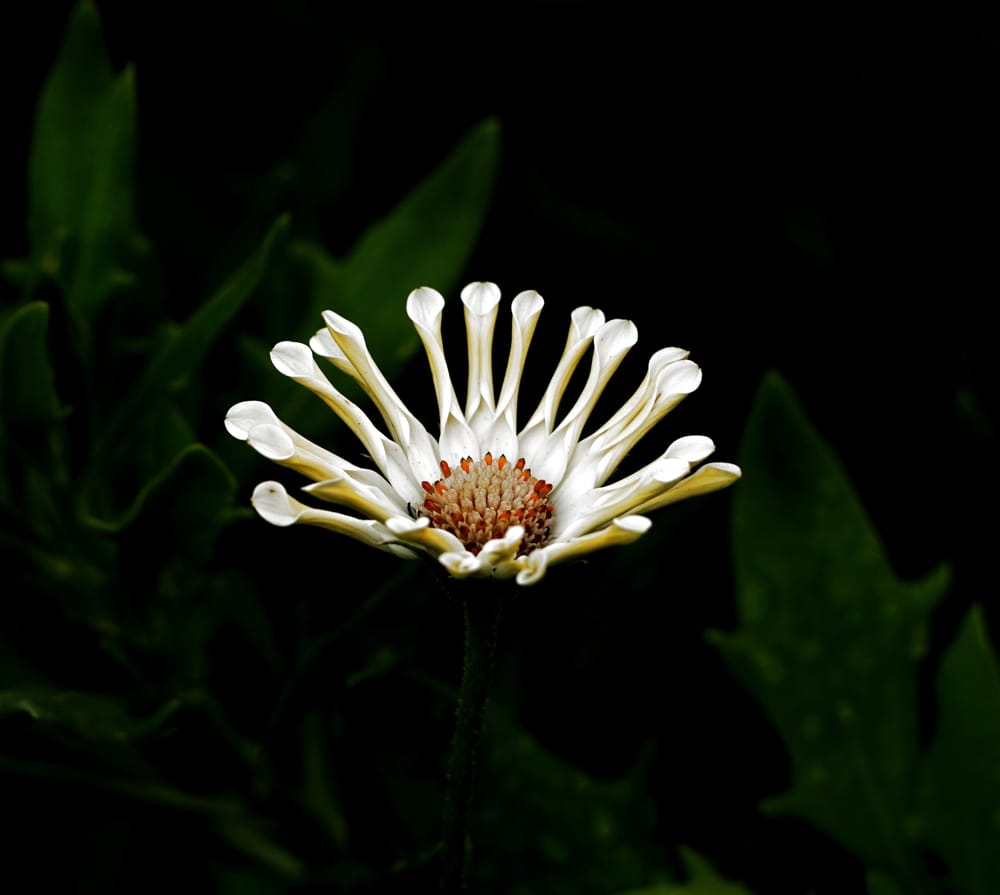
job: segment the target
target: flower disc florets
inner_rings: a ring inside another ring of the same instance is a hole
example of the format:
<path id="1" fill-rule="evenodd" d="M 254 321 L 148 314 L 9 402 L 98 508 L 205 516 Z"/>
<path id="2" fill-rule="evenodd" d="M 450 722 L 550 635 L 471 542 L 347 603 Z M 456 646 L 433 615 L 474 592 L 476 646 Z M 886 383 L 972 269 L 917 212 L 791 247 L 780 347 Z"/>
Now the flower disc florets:
<path id="1" fill-rule="evenodd" d="M 495 460 L 488 451 L 480 462 L 466 456 L 454 469 L 443 459 L 440 464 L 442 477 L 433 483 L 422 481 L 421 486 L 428 495 L 423 502 L 421 514 L 429 518 L 431 526 L 453 532 L 471 554 L 478 555 L 487 542 L 494 539 L 503 539 L 512 525 L 522 526 L 524 532 L 517 555 L 522 556 L 543 545 L 548 539 L 553 508 L 548 498 L 553 486 L 532 475 L 523 457 L 511 464 L 503 454 Z"/>

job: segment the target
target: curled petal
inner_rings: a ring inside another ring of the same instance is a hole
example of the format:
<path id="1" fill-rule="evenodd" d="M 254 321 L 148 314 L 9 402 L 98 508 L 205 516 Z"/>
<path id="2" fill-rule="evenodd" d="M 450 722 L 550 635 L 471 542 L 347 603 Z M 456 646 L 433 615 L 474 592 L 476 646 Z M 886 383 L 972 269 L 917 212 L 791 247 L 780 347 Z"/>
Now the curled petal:
<path id="1" fill-rule="evenodd" d="M 492 283 L 473 283 L 462 289 L 461 298 L 466 308 L 466 319 L 468 354 L 468 383 L 465 416 L 477 438 L 483 438 L 492 422 L 495 407 L 492 374 L 492 340 L 501 291 Z"/>
<path id="2" fill-rule="evenodd" d="M 307 346 L 292 342 L 282 342 L 275 346 L 271 354 L 272 361 L 277 370 L 317 394 L 350 428 L 381 471 L 405 501 L 416 501 L 421 493 L 416 472 L 432 473 L 435 468 L 435 460 L 416 462 L 398 442 L 388 438 L 377 429 L 365 413 L 353 402 L 333 387 L 319 368 Z"/>
<path id="3" fill-rule="evenodd" d="M 383 489 L 350 474 L 346 471 L 334 470 L 334 474 L 327 479 L 306 486 L 303 490 L 324 500 L 347 507 L 369 518 L 384 522 L 389 518 L 400 514 L 405 508 L 397 495 L 389 496 Z"/>
<path id="4" fill-rule="evenodd" d="M 595 336 L 605 321 L 604 314 L 599 310 L 588 307 L 579 307 L 571 313 L 571 323 L 565 346 L 556 369 L 537 408 L 518 435 L 518 453 L 522 456 L 534 456 L 536 449 L 554 429 L 559 406 L 569 382 L 581 359 L 592 343 Z"/>
<path id="5" fill-rule="evenodd" d="M 255 509 L 264 520 L 275 526 L 286 527 L 295 524 L 306 524 L 319 526 L 405 558 L 416 558 L 415 552 L 398 544 L 389 530 L 375 520 L 354 518 L 343 514 L 311 508 L 291 497 L 279 482 L 265 481 L 256 486 L 251 502 Z"/>
<path id="6" fill-rule="evenodd" d="M 356 370 L 359 378 L 384 419 L 394 441 L 404 449 L 417 482 L 432 470 L 437 462 L 438 446 L 423 426 L 406 407 L 385 378 L 368 351 L 363 335 L 358 327 L 350 321 L 329 310 L 322 313 L 332 338 Z"/>
<path id="7" fill-rule="evenodd" d="M 614 517 L 638 512 L 653 499 L 674 486 L 688 475 L 691 466 L 685 459 L 674 457 L 661 457 L 631 475 L 611 484 L 587 490 L 561 499 L 559 503 L 560 515 L 553 520 L 553 537 L 557 539 L 571 538 L 596 529 Z"/>
<path id="8" fill-rule="evenodd" d="M 697 388 L 701 380 L 701 370 L 690 360 L 682 359 L 668 363 L 646 379 L 640 388 L 615 416 L 593 434 L 581 442 L 567 475 L 580 474 L 594 486 L 606 481 L 629 451 L 672 409 L 688 394 Z"/>
<path id="9" fill-rule="evenodd" d="M 648 512 L 679 501 L 713 492 L 731 485 L 741 477 L 741 471 L 738 465 L 721 462 L 715 462 L 704 465 L 669 489 L 651 498 L 636 508 L 637 512 Z"/>
<path id="10" fill-rule="evenodd" d="M 226 418 L 226 429 L 235 437 L 246 442 L 263 456 L 317 481 L 321 481 L 344 472 L 382 491 L 387 499 L 399 501 L 399 497 L 389 482 L 375 471 L 359 467 L 304 438 L 280 420 L 268 405 L 261 402 L 244 402 L 231 408 Z"/>
<path id="11" fill-rule="evenodd" d="M 613 519 L 605 528 L 580 536 L 568 539 L 560 539 L 534 551 L 528 555 L 526 564 L 517 577 L 518 583 L 524 585 L 534 584 L 543 577 L 548 566 L 581 557 L 597 550 L 630 543 L 638 539 L 651 527 L 652 523 L 647 517 L 635 515 Z"/>
<path id="12" fill-rule="evenodd" d="M 577 401 L 556 429 L 536 447 L 532 454 L 532 468 L 535 474 L 554 484 L 558 484 L 563 477 L 576 448 L 581 431 L 609 380 L 638 338 L 636 327 L 628 320 L 613 320 L 604 324 L 598 331 L 593 340 L 593 353 L 590 373 Z"/>
<path id="13" fill-rule="evenodd" d="M 437 556 L 441 553 L 459 551 L 465 552 L 461 541 L 452 533 L 444 530 L 430 527 L 429 521 L 425 516 L 415 520 L 407 516 L 400 515 L 385 520 L 386 527 L 401 541 L 412 546 L 420 548 L 433 556 Z"/>
<path id="14" fill-rule="evenodd" d="M 424 346 L 431 372 L 439 409 L 439 448 L 443 459 L 449 459 L 481 455 L 479 445 L 466 420 L 455 392 L 444 350 L 441 333 L 444 299 L 434 290 L 425 287 L 412 291 L 407 301 L 407 312 Z"/>
<path id="15" fill-rule="evenodd" d="M 517 435 L 517 400 L 524 366 L 528 350 L 544 301 L 536 291 L 525 291 L 517 295 L 512 303 L 511 345 L 504 379 L 492 418 L 488 423 L 483 425 L 480 434 L 480 453 L 490 452 L 496 455 L 520 456 Z"/>
<path id="16" fill-rule="evenodd" d="M 324 328 L 317 331 L 309 341 L 309 346 L 314 354 L 327 360 L 340 371 L 348 375 L 367 391 L 366 383 L 362 380 L 354 366 L 333 339 L 329 329 Z"/>

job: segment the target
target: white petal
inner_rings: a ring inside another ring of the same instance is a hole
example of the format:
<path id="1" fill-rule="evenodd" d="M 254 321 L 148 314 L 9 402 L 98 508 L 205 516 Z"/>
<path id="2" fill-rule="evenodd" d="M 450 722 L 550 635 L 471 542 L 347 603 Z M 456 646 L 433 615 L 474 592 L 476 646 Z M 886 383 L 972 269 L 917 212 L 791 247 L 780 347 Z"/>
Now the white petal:
<path id="1" fill-rule="evenodd" d="M 376 464 L 405 502 L 421 499 L 420 481 L 431 475 L 433 480 L 437 478 L 435 461 L 429 462 L 422 478 L 416 478 L 414 458 L 398 444 L 379 431 L 364 412 L 353 402 L 333 387 L 317 365 L 308 347 L 299 343 L 281 342 L 272 350 L 271 357 L 276 369 L 314 392 L 347 424 Z"/>
<path id="2" fill-rule="evenodd" d="M 340 371 L 347 374 L 364 388 L 365 384 L 358 374 L 357 370 L 334 340 L 328 328 L 321 328 L 310 339 L 309 346 L 314 354 L 327 360 Z"/>
<path id="3" fill-rule="evenodd" d="M 517 435 L 517 399 L 528 349 L 544 303 L 542 297 L 535 291 L 526 291 L 518 294 L 513 301 L 511 308 L 512 315 L 511 344 L 505 376 L 497 402 L 493 421 L 487 432 L 480 439 L 481 453 L 492 452 L 495 456 L 504 455 L 514 458 L 520 457 Z"/>
<path id="4" fill-rule="evenodd" d="M 412 291 L 407 301 L 407 312 L 424 346 L 431 371 L 439 408 L 439 458 L 454 463 L 467 456 L 479 457 L 482 453 L 460 407 L 454 388 L 444 350 L 441 329 L 444 300 L 436 291 L 425 287 Z"/>
<path id="5" fill-rule="evenodd" d="M 699 463 L 712 454 L 715 449 L 714 442 L 709 437 L 698 435 L 689 435 L 675 440 L 669 447 L 664 456 L 680 458 L 693 465 Z"/>
<path id="6" fill-rule="evenodd" d="M 332 311 L 323 311 L 323 317 L 334 340 L 355 368 L 368 393 L 384 419 L 393 439 L 404 450 L 412 468 L 414 479 L 418 482 L 424 480 L 436 470 L 438 459 L 438 447 L 424 427 L 406 407 L 389 384 L 368 351 L 362 332 L 355 324 Z"/>
<path id="7" fill-rule="evenodd" d="M 553 430 L 560 403 L 573 373 L 604 321 L 604 314 L 599 310 L 588 307 L 579 307 L 572 312 L 571 323 L 565 346 L 555 371 L 538 406 L 518 435 L 518 457 L 533 457 L 539 446 Z"/>
<path id="8" fill-rule="evenodd" d="M 455 535 L 442 529 L 431 528 L 427 517 L 421 517 L 415 520 L 407 516 L 400 515 L 386 520 L 385 525 L 400 541 L 419 547 L 435 557 L 444 552 L 464 551 L 463 545 Z"/>
<path id="9" fill-rule="evenodd" d="M 649 371 L 641 386 L 612 418 L 591 435 L 581 441 L 567 468 L 564 483 L 568 490 L 578 492 L 603 484 L 640 439 L 667 413 L 700 384 L 701 373 L 697 365 L 686 359 L 673 359 L 665 363 L 654 363 L 651 359 Z M 670 358 L 669 354 L 659 351 L 661 361 Z M 668 349 L 667 352 L 683 353 L 676 349 Z"/>
<path id="10" fill-rule="evenodd" d="M 571 494 L 556 489 L 550 498 L 554 508 L 552 523 L 552 538 L 574 538 L 601 527 L 615 517 L 637 512 L 651 500 L 673 487 L 689 473 L 690 465 L 685 459 L 664 456 L 659 458 L 636 472 L 611 484 Z"/>
<path id="11" fill-rule="evenodd" d="M 268 459 L 295 470 L 319 482 L 344 472 L 381 490 L 391 500 L 405 506 L 389 482 L 375 471 L 359 467 L 306 439 L 281 421 L 267 404 L 260 402 L 244 402 L 231 408 L 226 419 L 226 426 L 232 435 L 243 440 Z"/>
<path id="12" fill-rule="evenodd" d="M 546 573 L 548 566 L 548 555 L 544 548 L 535 550 L 526 556 L 516 577 L 517 583 L 522 586 L 531 586 L 542 580 Z"/>
<path id="13" fill-rule="evenodd" d="M 565 540 L 558 539 L 528 554 L 526 566 L 517 576 L 518 583 L 524 585 L 534 584 L 543 577 L 548 566 L 557 563 L 579 558 L 587 554 L 606 547 L 622 545 L 634 542 L 651 527 L 652 523 L 647 517 L 632 515 L 612 520 L 605 528 L 577 537 Z"/>
<path id="14" fill-rule="evenodd" d="M 487 567 L 482 564 L 478 557 L 463 549 L 462 550 L 439 554 L 437 558 L 439 563 L 446 569 L 451 577 L 458 579 L 462 579 L 475 576 L 482 577 Z"/>
<path id="15" fill-rule="evenodd" d="M 562 479 L 575 450 L 581 432 L 607 383 L 638 338 L 637 328 L 628 320 L 612 320 L 602 326 L 594 337 L 591 371 L 578 399 L 554 432 L 534 448 L 531 455 L 531 467 L 533 474 L 555 485 Z M 519 442 L 519 451 L 524 449 Z"/>
<path id="16" fill-rule="evenodd" d="M 230 435 L 245 442 L 249 432 L 255 425 L 267 423 L 277 423 L 278 419 L 271 407 L 262 401 L 245 401 L 232 406 L 227 413 L 225 420 L 225 426 Z"/>
<path id="17" fill-rule="evenodd" d="M 329 502 L 338 504 L 349 508 L 368 518 L 383 522 L 392 517 L 397 516 L 406 509 L 398 497 L 389 495 L 382 489 L 362 480 L 356 479 L 345 471 L 335 470 L 333 475 L 328 479 L 308 485 L 303 490 Z"/>
<path id="18" fill-rule="evenodd" d="M 688 358 L 689 351 L 677 348 L 664 348 L 654 353 L 650 358 L 647 365 L 647 372 L 640 386 L 632 396 L 624 402 L 621 408 L 599 427 L 591 438 L 596 442 L 602 443 L 611 440 L 610 433 L 619 431 L 631 421 L 643 406 L 655 398 L 657 382 L 662 372 L 673 363 Z"/>
<path id="19" fill-rule="evenodd" d="M 517 554 L 524 536 L 524 528 L 520 526 L 511 526 L 504 537 L 489 540 L 478 554 L 473 554 L 463 548 L 442 553 L 436 558 L 446 568 L 451 576 L 456 578 L 479 577 L 489 577 L 500 579 L 514 577 L 523 566 L 525 558 L 518 558 Z"/>
<path id="20" fill-rule="evenodd" d="M 503 538 L 494 538 L 488 541 L 482 548 L 479 554 L 481 561 L 493 567 L 515 558 L 523 540 L 525 531 L 522 526 L 514 525 L 509 528 Z"/>
<path id="21" fill-rule="evenodd" d="M 636 510 L 640 512 L 648 512 L 691 497 L 703 495 L 730 486 L 741 477 L 741 470 L 736 464 L 715 462 L 704 465 L 671 488 L 640 505 Z"/>
<path id="22" fill-rule="evenodd" d="M 319 526 L 353 538 L 371 546 L 388 551 L 405 558 L 413 558 L 417 555 L 412 551 L 395 543 L 395 538 L 384 526 L 371 519 L 364 520 L 328 511 L 311 508 L 289 496 L 281 484 L 272 480 L 258 484 L 252 498 L 252 505 L 264 520 L 281 528 L 296 524 L 307 524 Z"/>
<path id="23" fill-rule="evenodd" d="M 466 309 L 465 315 L 467 332 L 468 356 L 468 385 L 466 399 L 465 416 L 472 430 L 480 441 L 487 432 L 493 420 L 495 401 L 492 376 L 492 342 L 498 304 L 501 296 L 499 289 L 494 283 L 471 283 L 462 290 L 461 297 Z"/>

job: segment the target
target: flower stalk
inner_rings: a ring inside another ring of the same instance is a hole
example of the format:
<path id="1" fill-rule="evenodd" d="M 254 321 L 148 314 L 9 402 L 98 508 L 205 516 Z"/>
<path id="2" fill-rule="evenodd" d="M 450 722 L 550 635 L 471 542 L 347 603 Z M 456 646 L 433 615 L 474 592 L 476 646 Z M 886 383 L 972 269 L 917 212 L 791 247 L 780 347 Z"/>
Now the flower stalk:
<path id="1" fill-rule="evenodd" d="M 486 588 L 465 586 L 457 589 L 463 606 L 465 625 L 464 663 L 448 770 L 448 778 L 443 821 L 443 867 L 441 888 L 444 895 L 457 895 L 466 891 L 470 861 L 469 820 L 476 777 L 481 755 L 486 708 L 494 673 L 502 598 L 502 587 L 492 581 Z"/>

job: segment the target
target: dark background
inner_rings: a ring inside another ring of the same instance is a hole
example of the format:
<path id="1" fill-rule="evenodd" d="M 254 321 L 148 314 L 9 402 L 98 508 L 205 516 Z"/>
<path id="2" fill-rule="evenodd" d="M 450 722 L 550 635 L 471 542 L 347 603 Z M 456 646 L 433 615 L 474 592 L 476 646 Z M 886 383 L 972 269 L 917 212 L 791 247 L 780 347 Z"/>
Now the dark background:
<path id="1" fill-rule="evenodd" d="M 532 287 L 546 297 L 553 365 L 561 352 L 565 313 L 583 303 L 635 320 L 641 336 L 632 376 L 661 344 L 683 344 L 706 371 L 702 389 L 678 411 L 680 431 L 711 434 L 721 460 L 732 460 L 760 376 L 775 368 L 791 383 L 820 432 L 841 456 L 902 577 L 918 577 L 948 559 L 955 569 L 955 598 L 936 616 L 932 652 L 947 643 L 964 608 L 991 595 L 998 490 L 988 470 L 996 448 L 993 340 L 998 45 L 995 34 L 939 25 L 793 28 L 763 23 L 627 20 L 598 7 L 559 3 L 500 16 L 449 8 L 346 18 L 334 6 L 299 2 L 238 9 L 98 2 L 113 67 L 135 64 L 139 115 L 138 220 L 156 250 L 169 316 L 183 319 L 281 211 L 340 256 L 483 117 L 498 118 L 504 146 L 495 197 L 466 278 L 496 280 L 507 297 Z M 828 892 L 861 891 L 861 869 L 851 857 L 800 823 L 761 819 L 754 805 L 788 782 L 781 747 L 754 705 L 736 689 L 702 632 L 734 625 L 724 496 L 669 520 L 673 556 L 620 594 L 592 593 L 585 568 L 556 569 L 551 588 L 520 597 L 504 621 L 518 697 L 517 715 L 545 747 L 603 780 L 625 774 L 650 740 L 661 750 L 651 776 L 663 843 L 690 843 L 762 894 L 803 891 L 784 865 L 790 852 L 829 871 Z M 4 257 L 25 255 L 23 183 L 34 103 L 59 44 L 69 4 L 44 4 L 16 13 L 1 52 L 9 134 L 4 141 Z M 459 620 L 452 605 L 412 599 L 391 622 L 423 630 L 422 662 L 451 681 L 457 676 Z M 308 176 L 291 176 L 288 161 L 323 114 L 344 123 L 330 161 L 312 157 Z M 275 533 L 261 525 L 226 536 L 219 562 L 236 561 L 251 542 L 265 551 Z M 212 444 L 229 401 L 247 398 L 216 360 L 222 388 L 215 414 L 205 409 L 203 438 Z M 385 570 L 345 550 L 338 582 L 380 581 Z M 325 533 L 299 531 L 288 555 L 308 566 L 325 546 Z M 68 840 L 86 815 L 87 797 L 71 791 L 62 835 Z M 290 587 L 323 598 L 309 582 L 316 566 Z M 250 699 L 234 711 L 252 727 Z M 222 682 L 255 671 L 217 670 Z M 271 474 L 257 467 L 242 489 Z M 322 704 L 321 685 L 302 699 Z M 337 201 L 310 202 L 311 189 Z M 545 354 L 544 329 L 531 354 Z M 296 334 L 259 332 L 269 342 Z M 446 717 L 433 734 L 447 742 Z M 980 410 L 963 416 L 970 394 Z"/>

